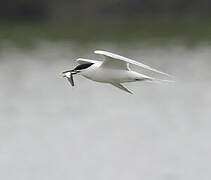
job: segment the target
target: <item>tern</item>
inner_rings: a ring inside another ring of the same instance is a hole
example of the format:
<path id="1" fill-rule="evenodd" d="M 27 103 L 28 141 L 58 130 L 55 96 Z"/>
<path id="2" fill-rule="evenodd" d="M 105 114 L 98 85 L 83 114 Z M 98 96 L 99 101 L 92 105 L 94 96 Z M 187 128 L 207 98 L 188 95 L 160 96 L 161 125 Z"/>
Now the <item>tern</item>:
<path id="1" fill-rule="evenodd" d="M 93 60 L 89 59 L 79 58 L 76 61 L 79 65 L 74 68 L 74 69 L 62 72 L 62 77 L 67 78 L 67 79 L 73 87 L 74 85 L 73 75 L 77 75 L 75 74 L 81 75 L 89 79 L 97 82 L 106 83 L 110 84 L 120 89 L 129 93 L 134 94 L 129 89 L 122 85 L 123 83 L 139 81 L 167 81 L 168 83 L 168 80 L 159 80 L 137 72 L 133 71 L 129 68 L 130 63 L 131 64 L 144 68 L 148 70 L 168 76 L 171 76 L 168 74 L 160 71 L 149 66 L 128 58 L 109 52 L 101 50 L 95 50 L 94 53 L 97 54 L 104 56 L 104 61 Z"/>

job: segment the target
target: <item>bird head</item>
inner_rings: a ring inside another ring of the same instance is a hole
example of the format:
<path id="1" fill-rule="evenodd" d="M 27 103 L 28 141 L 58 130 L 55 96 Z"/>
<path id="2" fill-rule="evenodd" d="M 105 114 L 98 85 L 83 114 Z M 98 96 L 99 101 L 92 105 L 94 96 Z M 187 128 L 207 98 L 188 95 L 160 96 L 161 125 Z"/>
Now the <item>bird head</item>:
<path id="1" fill-rule="evenodd" d="M 88 68 L 92 65 L 94 64 L 92 63 L 84 63 L 86 64 L 81 64 L 77 66 L 72 70 L 65 71 L 61 73 L 62 77 L 67 78 L 69 82 L 70 82 L 73 87 L 74 85 L 73 75 L 77 74 L 84 70 Z"/>

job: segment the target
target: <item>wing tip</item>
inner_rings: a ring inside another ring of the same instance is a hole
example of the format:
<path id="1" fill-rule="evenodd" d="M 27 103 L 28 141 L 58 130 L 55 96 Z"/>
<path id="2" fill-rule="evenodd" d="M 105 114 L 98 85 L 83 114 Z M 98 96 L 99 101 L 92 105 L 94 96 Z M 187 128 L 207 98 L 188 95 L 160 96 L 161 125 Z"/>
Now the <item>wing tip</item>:
<path id="1" fill-rule="evenodd" d="M 174 76 L 166 73 L 153 68 L 149 67 L 145 68 L 147 69 L 157 73 L 167 76 L 171 78 L 174 78 Z"/>
<path id="2" fill-rule="evenodd" d="M 165 73 L 162 73 L 162 74 L 167 76 L 171 78 L 175 78 L 175 76 Z"/>
<path id="3" fill-rule="evenodd" d="M 77 58 L 75 62 L 79 63 L 77 64 L 82 64 L 86 63 L 86 59 L 82 58 Z"/>
<path id="4" fill-rule="evenodd" d="M 85 59 L 80 57 L 76 59 L 76 61 L 83 60 Z"/>
<path id="5" fill-rule="evenodd" d="M 80 63 L 84 63 L 87 62 L 88 59 L 82 58 L 78 58 L 77 57 L 76 62 Z"/>
<path id="6" fill-rule="evenodd" d="M 77 58 L 76 61 L 77 62 L 83 59 L 81 58 Z"/>
<path id="7" fill-rule="evenodd" d="M 103 54 L 107 51 L 99 50 L 95 50 L 94 53 L 97 54 Z"/>

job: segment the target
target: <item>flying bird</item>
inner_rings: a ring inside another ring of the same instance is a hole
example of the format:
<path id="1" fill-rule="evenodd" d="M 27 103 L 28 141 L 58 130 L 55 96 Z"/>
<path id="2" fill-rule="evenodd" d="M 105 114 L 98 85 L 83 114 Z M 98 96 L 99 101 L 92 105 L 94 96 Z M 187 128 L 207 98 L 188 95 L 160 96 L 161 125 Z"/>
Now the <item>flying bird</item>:
<path id="1" fill-rule="evenodd" d="M 160 81 L 171 82 L 167 80 L 159 80 L 149 76 L 132 71 L 129 67 L 130 64 L 132 64 L 143 68 L 151 71 L 165 75 L 170 77 L 170 75 L 166 73 L 160 71 L 149 66 L 128 58 L 110 52 L 99 50 L 97 50 L 93 53 L 98 54 L 104 56 L 104 61 L 93 60 L 89 59 L 79 58 L 76 60 L 79 65 L 74 68 L 74 69 L 62 72 L 62 77 L 67 78 L 67 79 L 73 87 L 74 85 L 73 75 L 77 75 L 75 74 L 81 75 L 89 79 L 97 82 L 106 83 L 110 84 L 120 89 L 129 93 L 134 94 L 129 89 L 122 85 L 122 83 L 140 81 Z"/>

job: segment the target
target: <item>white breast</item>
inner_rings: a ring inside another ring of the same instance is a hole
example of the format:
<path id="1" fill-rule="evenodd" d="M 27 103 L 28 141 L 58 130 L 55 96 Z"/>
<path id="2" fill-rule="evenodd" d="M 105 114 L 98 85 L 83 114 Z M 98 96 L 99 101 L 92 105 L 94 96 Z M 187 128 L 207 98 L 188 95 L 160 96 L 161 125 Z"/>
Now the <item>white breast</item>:
<path id="1" fill-rule="evenodd" d="M 100 64 L 95 64 L 88 68 L 79 74 L 85 77 L 94 81 L 107 83 L 114 82 L 120 82 L 118 83 L 126 82 L 130 82 L 135 80 L 136 76 L 137 75 L 133 73 L 133 71 L 124 70 L 120 70 L 114 69 L 104 68 L 100 67 Z"/>

